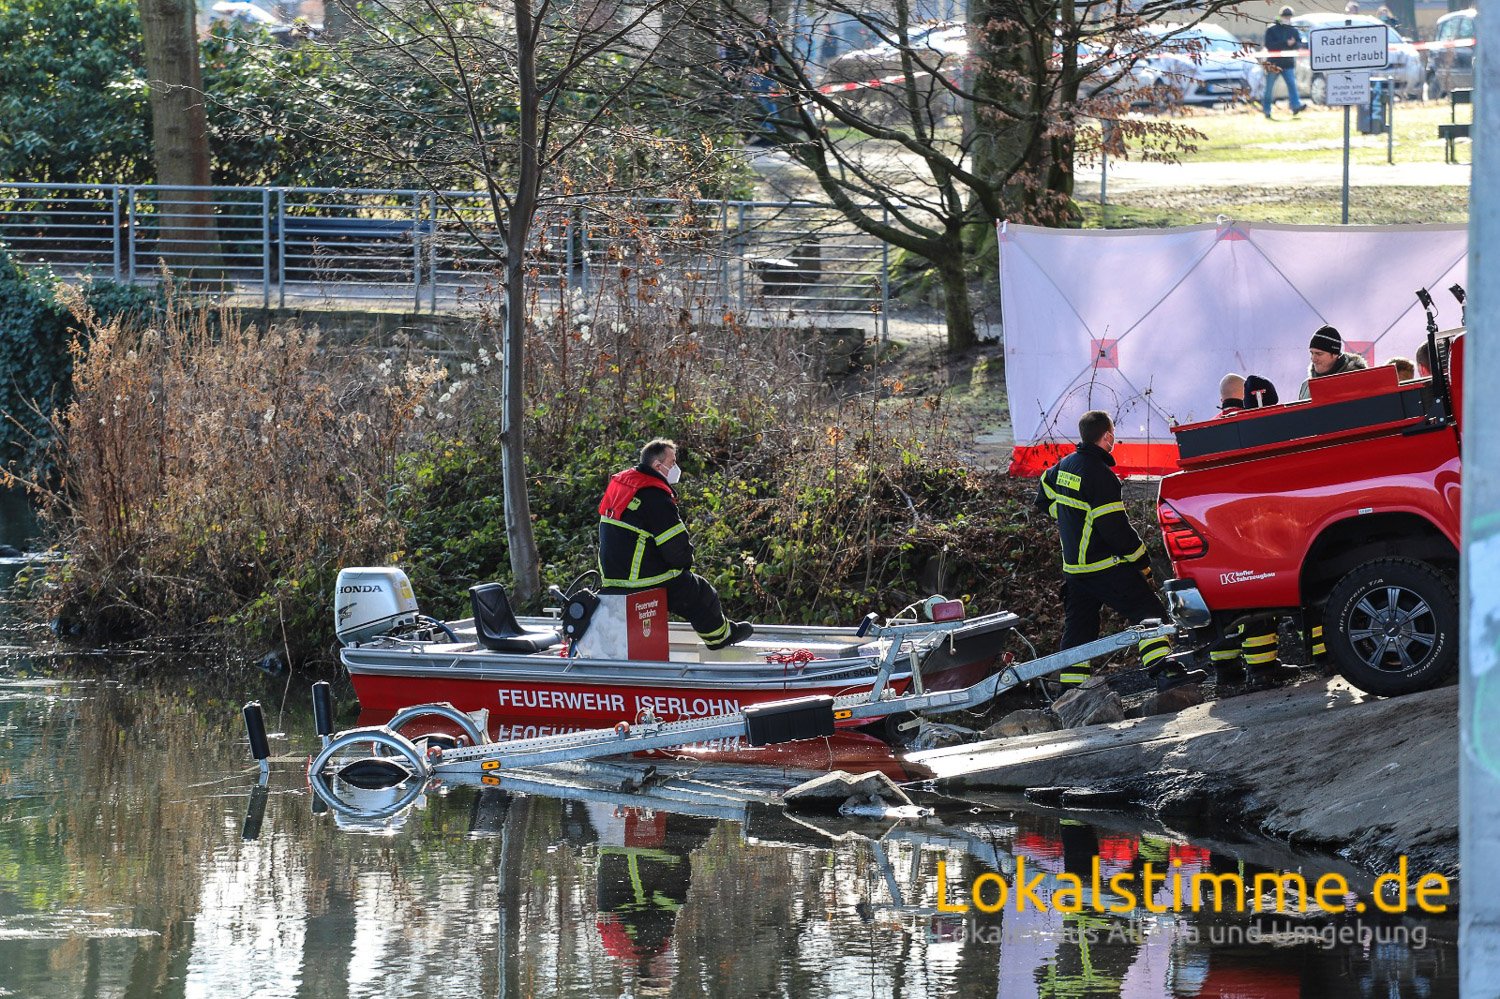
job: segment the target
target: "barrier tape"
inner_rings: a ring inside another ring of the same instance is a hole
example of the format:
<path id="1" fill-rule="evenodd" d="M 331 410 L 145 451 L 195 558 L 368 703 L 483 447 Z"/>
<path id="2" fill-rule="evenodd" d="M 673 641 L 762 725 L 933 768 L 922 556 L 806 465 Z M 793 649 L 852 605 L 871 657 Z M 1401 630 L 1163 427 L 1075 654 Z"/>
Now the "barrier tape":
<path id="1" fill-rule="evenodd" d="M 881 87 L 906 81 L 908 77 L 903 73 L 861 81 L 854 81 L 818 86 L 815 91 L 826 95 Z M 1282 57 L 1296 57 L 1307 54 L 1307 49 L 1285 50 L 1261 50 L 1246 50 L 1239 58 L 1254 60 Z M 1454 40 L 1410 43 L 1414 49 L 1426 51 L 1449 48 L 1471 48 L 1475 46 L 1475 39 Z M 909 77 L 913 80 L 934 75 L 927 71 L 916 71 Z M 770 92 L 763 95 L 769 97 L 789 96 L 783 92 Z M 960 67 L 955 67 L 952 72 L 958 72 Z"/>
<path id="2" fill-rule="evenodd" d="M 817 92 L 823 94 L 830 94 L 868 88 L 875 88 L 894 83 L 904 82 L 908 77 L 903 73 L 875 79 L 824 85 L 816 88 Z M 914 80 L 919 78 L 934 75 L 926 71 L 917 71 L 912 73 L 910 78 Z M 785 96 L 785 94 L 770 94 L 767 96 Z"/>
<path id="3" fill-rule="evenodd" d="M 1475 39 L 1459 39 L 1455 40 L 1422 42 L 1410 42 L 1406 43 L 1418 51 L 1451 48 L 1472 48 L 1475 44 Z M 1293 50 L 1248 50 L 1243 54 L 1242 58 L 1259 59 L 1278 57 L 1290 57 L 1295 58 L 1308 52 L 1305 47 Z"/>

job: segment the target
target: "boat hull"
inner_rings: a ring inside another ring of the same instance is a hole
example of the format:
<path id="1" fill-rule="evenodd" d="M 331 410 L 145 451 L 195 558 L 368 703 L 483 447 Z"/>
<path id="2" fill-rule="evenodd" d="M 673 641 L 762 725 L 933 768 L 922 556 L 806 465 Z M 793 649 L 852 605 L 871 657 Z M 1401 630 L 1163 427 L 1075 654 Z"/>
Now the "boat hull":
<path id="1" fill-rule="evenodd" d="M 772 661 L 644 662 L 564 659 L 555 655 L 508 655 L 459 646 L 430 644 L 426 646 L 353 646 L 341 654 L 364 713 L 376 718 L 415 704 L 446 702 L 465 712 L 487 709 L 496 739 L 526 738 L 637 722 L 649 715 L 666 722 L 731 714 L 760 703 L 817 695 L 839 696 L 869 692 L 876 679 L 876 659 L 871 653 L 800 663 L 780 663 Z M 1002 627 L 982 623 L 927 652 L 922 677 L 926 690 L 959 689 L 980 681 L 995 664 L 1002 638 L 1015 620 L 1007 615 Z M 910 690 L 913 678 L 904 658 L 903 667 L 889 677 L 886 688 L 898 695 Z"/>

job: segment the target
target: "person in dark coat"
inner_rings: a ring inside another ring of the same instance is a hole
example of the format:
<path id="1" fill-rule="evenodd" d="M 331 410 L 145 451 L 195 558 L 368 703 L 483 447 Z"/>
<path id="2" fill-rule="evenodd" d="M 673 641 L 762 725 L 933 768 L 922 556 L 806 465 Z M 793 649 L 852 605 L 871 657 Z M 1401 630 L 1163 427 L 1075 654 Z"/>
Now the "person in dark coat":
<path id="1" fill-rule="evenodd" d="M 1249 375 L 1244 381 L 1243 404 L 1245 409 L 1256 409 L 1277 405 L 1279 401 L 1274 384 L 1264 377 L 1257 375 Z"/>
<path id="2" fill-rule="evenodd" d="M 1295 76 L 1295 51 L 1302 47 L 1302 38 L 1299 30 L 1291 22 L 1293 11 L 1290 6 L 1283 6 L 1280 11 L 1278 21 L 1268 26 L 1264 36 L 1264 47 L 1268 52 L 1277 53 L 1266 57 L 1265 87 L 1262 104 L 1265 117 L 1271 120 L 1275 85 L 1278 78 L 1284 81 L 1288 96 L 1288 103 L 1293 116 L 1299 115 L 1305 106 L 1299 96 Z"/>
<path id="3" fill-rule="evenodd" d="M 693 546 L 678 510 L 678 498 L 674 487 L 681 475 L 675 442 L 656 438 L 643 447 L 638 466 L 614 474 L 599 505 L 599 557 L 602 593 L 623 593 L 662 587 L 666 590 L 668 611 L 688 620 L 711 651 L 742 642 L 754 633 L 749 622 L 731 622 L 724 616 L 718 594 L 710 581 L 692 572 Z"/>
<path id="4" fill-rule="evenodd" d="M 1231 416 L 1244 408 L 1244 395 L 1245 381 L 1244 377 L 1236 373 L 1230 373 L 1223 376 L 1220 382 L 1219 389 L 1221 399 L 1220 406 L 1220 416 Z"/>
<path id="5" fill-rule="evenodd" d="M 1075 451 L 1042 475 L 1034 505 L 1057 520 L 1062 549 L 1064 626 L 1060 649 L 1068 649 L 1097 639 L 1100 634 L 1100 611 L 1107 605 L 1135 625 L 1152 618 L 1166 621 L 1167 613 L 1152 585 L 1152 573 L 1144 544 L 1126 516 L 1119 479 L 1113 469 L 1114 427 L 1108 414 L 1097 410 L 1086 413 L 1079 421 L 1080 440 Z M 1138 649 L 1142 664 L 1156 674 L 1163 688 L 1205 678 L 1201 671 L 1186 672 L 1170 658 L 1170 640 L 1164 636 L 1139 640 Z M 1059 678 L 1064 685 L 1081 685 L 1091 677 L 1091 666 L 1087 663 L 1064 670 Z"/>
<path id="6" fill-rule="evenodd" d="M 1322 325 L 1313 335 L 1309 343 L 1310 366 L 1308 379 L 1303 382 L 1299 391 L 1299 400 L 1310 399 L 1310 383 L 1313 379 L 1367 368 L 1367 363 L 1361 355 L 1344 351 L 1340 332 L 1330 325 Z"/>

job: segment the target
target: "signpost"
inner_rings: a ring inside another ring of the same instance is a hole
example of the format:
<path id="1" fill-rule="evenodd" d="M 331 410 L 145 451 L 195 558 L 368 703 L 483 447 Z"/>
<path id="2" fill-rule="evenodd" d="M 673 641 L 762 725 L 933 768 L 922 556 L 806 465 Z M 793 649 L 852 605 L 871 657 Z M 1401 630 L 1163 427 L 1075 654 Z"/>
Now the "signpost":
<path id="1" fill-rule="evenodd" d="M 1342 223 L 1349 224 L 1350 106 L 1368 103 L 1370 98 L 1370 70 L 1385 68 L 1389 60 L 1388 46 L 1389 32 L 1384 24 L 1355 25 L 1348 21 L 1344 26 L 1313 29 L 1307 34 L 1311 73 L 1324 75 L 1328 105 L 1344 106 L 1344 129 Z"/>

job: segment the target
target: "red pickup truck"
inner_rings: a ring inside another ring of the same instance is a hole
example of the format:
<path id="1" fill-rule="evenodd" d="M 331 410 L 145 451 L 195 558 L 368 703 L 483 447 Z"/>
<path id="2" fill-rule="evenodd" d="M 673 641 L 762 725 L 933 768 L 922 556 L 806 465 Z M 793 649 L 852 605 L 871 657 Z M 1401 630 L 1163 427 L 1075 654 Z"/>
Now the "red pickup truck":
<path id="1" fill-rule="evenodd" d="M 1434 377 L 1400 382 L 1395 367 L 1385 366 L 1312 380 L 1309 399 L 1175 428 L 1182 469 L 1161 480 L 1157 514 L 1176 577 L 1163 588 L 1173 619 L 1201 647 L 1228 638 L 1240 622 L 1268 615 L 1294 618 L 1308 635 L 1320 623 L 1332 662 L 1347 681 L 1371 694 L 1394 695 L 1438 686 L 1455 668 L 1458 656 L 1458 580 L 1461 481 L 1458 385 L 1462 385 L 1464 336 L 1459 332 L 1433 344 L 1446 359 Z"/>

